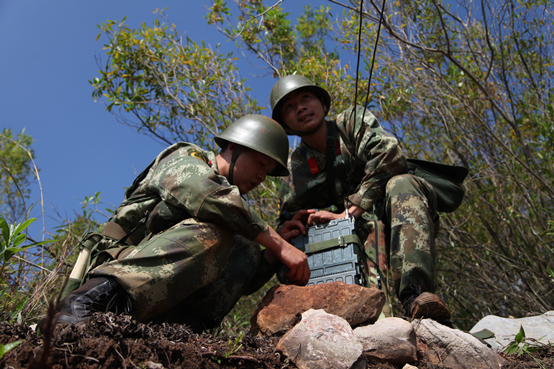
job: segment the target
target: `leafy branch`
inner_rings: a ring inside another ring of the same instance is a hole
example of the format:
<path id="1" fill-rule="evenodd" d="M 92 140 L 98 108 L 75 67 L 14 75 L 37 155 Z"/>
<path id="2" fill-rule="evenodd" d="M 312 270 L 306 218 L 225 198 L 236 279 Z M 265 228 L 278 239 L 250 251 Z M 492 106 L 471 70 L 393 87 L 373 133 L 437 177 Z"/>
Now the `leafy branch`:
<path id="1" fill-rule="evenodd" d="M 4 266 L 12 256 L 19 252 L 31 247 L 43 245 L 52 242 L 52 240 L 48 240 L 27 244 L 23 244 L 27 239 L 24 232 L 28 226 L 34 222 L 37 218 L 32 218 L 20 223 L 8 224 L 3 215 L 0 213 L 0 229 L 2 234 L 2 238 L 0 241 L 0 260 L 2 263 L 2 272 L 4 267 Z"/>

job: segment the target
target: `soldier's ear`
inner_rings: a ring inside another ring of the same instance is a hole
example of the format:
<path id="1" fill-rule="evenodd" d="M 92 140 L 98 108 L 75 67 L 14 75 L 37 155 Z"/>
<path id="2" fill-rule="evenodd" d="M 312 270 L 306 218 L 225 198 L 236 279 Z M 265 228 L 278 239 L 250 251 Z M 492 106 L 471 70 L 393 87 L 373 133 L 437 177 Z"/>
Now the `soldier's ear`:
<path id="1" fill-rule="evenodd" d="M 319 95 L 321 94 L 316 94 L 316 95 L 320 102 L 324 111 L 324 112 L 326 116 L 328 112 L 328 108 L 324 102 L 324 100 L 322 96 Z"/>

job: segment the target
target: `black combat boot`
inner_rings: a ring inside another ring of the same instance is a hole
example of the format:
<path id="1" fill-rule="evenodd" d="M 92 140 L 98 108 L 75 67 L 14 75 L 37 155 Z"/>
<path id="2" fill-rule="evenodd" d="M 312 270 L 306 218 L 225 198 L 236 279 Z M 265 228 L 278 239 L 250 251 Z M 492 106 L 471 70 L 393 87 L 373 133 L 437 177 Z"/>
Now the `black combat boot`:
<path id="1" fill-rule="evenodd" d="M 114 278 L 102 277 L 90 278 L 87 282 L 67 296 L 59 305 L 55 317 L 55 324 L 63 323 L 70 324 L 82 323 L 87 319 L 95 312 L 104 312 L 125 313 L 130 314 L 132 309 L 132 302 L 129 296 L 117 282 Z M 46 325 L 46 318 L 43 318 L 38 325 L 42 333 Z"/>

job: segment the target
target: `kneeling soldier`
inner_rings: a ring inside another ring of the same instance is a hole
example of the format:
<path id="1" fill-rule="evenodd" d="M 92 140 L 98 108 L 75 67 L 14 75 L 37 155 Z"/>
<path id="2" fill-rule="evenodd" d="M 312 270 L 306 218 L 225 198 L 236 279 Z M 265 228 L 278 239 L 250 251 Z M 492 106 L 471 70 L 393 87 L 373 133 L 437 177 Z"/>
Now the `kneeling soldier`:
<path id="1" fill-rule="evenodd" d="M 84 241 L 84 245 L 93 250 L 103 250 L 95 254 L 84 278 L 85 283 L 62 300 L 56 315 L 57 323 L 78 323 L 88 319 L 93 312 L 102 311 L 127 312 L 140 321 L 187 323 L 196 331 L 217 327 L 241 296 L 254 292 L 266 283 L 275 272 L 280 260 L 288 269 L 287 279 L 298 285 L 306 285 L 310 274 L 305 254 L 294 247 L 281 237 L 259 217 L 242 196 L 257 187 L 268 176 L 287 176 L 288 139 L 284 129 L 272 119 L 259 115 L 248 115 L 236 121 L 214 140 L 223 148 L 217 156 L 190 143 L 180 142 L 165 149 L 136 179 L 125 195 L 125 199 L 108 222 L 101 235 L 91 233 Z M 45 324 L 44 318 L 39 327 Z"/>

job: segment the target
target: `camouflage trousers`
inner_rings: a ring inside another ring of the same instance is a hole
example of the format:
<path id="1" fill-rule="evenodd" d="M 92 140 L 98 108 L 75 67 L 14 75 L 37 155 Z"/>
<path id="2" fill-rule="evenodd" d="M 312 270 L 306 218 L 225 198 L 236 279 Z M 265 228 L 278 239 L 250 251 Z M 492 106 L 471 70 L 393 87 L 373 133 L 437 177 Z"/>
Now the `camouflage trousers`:
<path id="1" fill-rule="evenodd" d="M 187 219 L 141 243 L 137 246 L 126 246 L 109 249 L 104 252 L 112 255 L 107 260 L 93 269 L 89 277 L 111 276 L 115 278 L 133 300 L 133 314 L 139 321 L 166 321 L 189 324 L 198 330 L 210 328 L 217 326 L 243 295 L 254 292 L 266 283 L 275 272 L 275 267 L 271 266 L 263 256 L 260 245 L 243 237 L 236 235 L 219 225 L 198 222 L 193 219 Z"/>
<path id="2" fill-rule="evenodd" d="M 375 206 L 373 214 L 365 212 L 357 222 L 357 229 L 360 234 L 360 239 L 364 240 L 365 257 L 364 264 L 365 269 L 364 273 L 367 287 L 380 287 L 387 295 L 387 303 L 384 309 L 385 316 L 391 316 L 388 277 L 390 272 L 395 293 L 402 303 L 409 297 L 419 291 L 435 292 L 436 282 L 435 260 L 436 256 L 435 239 L 438 228 L 437 202 L 436 195 L 431 185 L 423 179 L 409 174 L 394 176 L 388 182 L 384 201 Z M 382 222 L 376 220 L 381 218 Z"/>

